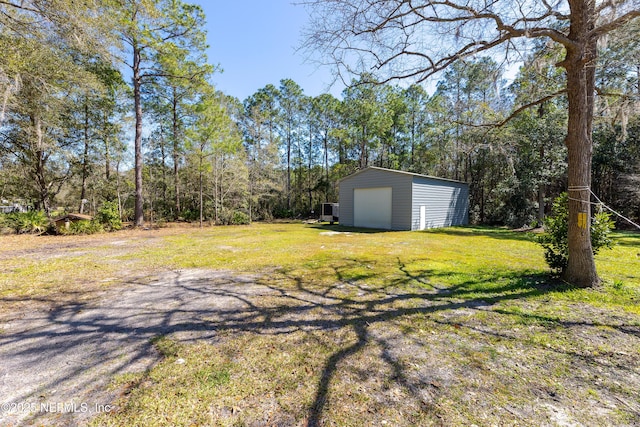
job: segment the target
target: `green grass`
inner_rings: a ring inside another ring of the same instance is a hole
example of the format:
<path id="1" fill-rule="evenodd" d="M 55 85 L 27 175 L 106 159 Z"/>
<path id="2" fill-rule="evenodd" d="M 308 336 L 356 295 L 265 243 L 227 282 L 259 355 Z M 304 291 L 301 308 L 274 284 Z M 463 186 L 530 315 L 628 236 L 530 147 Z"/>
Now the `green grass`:
<path id="1" fill-rule="evenodd" d="M 94 418 L 93 425 L 169 426 L 212 425 L 529 425 L 574 423 L 608 425 L 639 423 L 640 351 L 640 234 L 615 233 L 616 247 L 597 256 L 597 263 L 604 285 L 594 289 L 575 289 L 550 276 L 541 249 L 526 234 L 491 228 L 456 228 L 418 232 L 366 232 L 338 227 L 284 223 L 183 230 L 157 234 L 149 245 L 142 239 L 124 252 L 107 253 L 114 247 L 98 240 L 86 245 L 83 261 L 95 266 L 95 282 L 113 274 L 114 266 L 151 274 L 170 269 L 213 269 L 253 275 L 256 283 L 273 293 L 247 297 L 253 306 L 246 308 L 246 319 L 263 319 L 246 327 L 237 318 L 211 321 L 219 336 L 215 342 L 182 343 L 168 335 L 151 340 L 162 359 L 151 371 L 117 377 L 113 386 L 124 390 L 116 411 Z M 18 262 L 13 270 L 3 263 L 3 280 L 61 268 L 57 260 Z M 86 274 L 64 267 L 67 282 Z M 29 294 L 40 292 L 33 285 Z"/>
<path id="2" fill-rule="evenodd" d="M 596 289 L 575 289 L 550 277 L 540 248 L 525 235 L 499 229 L 467 228 L 416 232 L 323 234 L 335 228 L 282 224 L 206 230 L 196 236 L 188 234 L 168 237 L 168 248 L 158 247 L 142 252 L 144 262 L 178 268 L 212 268 L 264 274 L 259 282 L 303 300 L 322 293 L 332 300 L 308 312 L 302 320 L 323 318 L 328 327 L 307 331 L 223 333 L 218 344 L 181 345 L 177 355 L 165 359 L 150 374 L 145 387 L 138 387 L 124 402 L 122 411 L 95 420 L 96 425 L 144 425 L 149 419 L 158 425 L 395 425 L 512 424 L 564 423 L 545 403 L 559 409 L 566 419 L 586 423 L 632 423 L 639 420 L 633 409 L 639 403 L 632 387 L 620 385 L 615 376 L 635 372 L 629 383 L 638 384 L 638 366 L 634 356 L 640 349 L 637 336 L 627 334 L 623 328 L 639 328 L 638 296 L 640 291 L 640 268 L 636 260 L 638 235 L 618 233 L 615 237 L 621 244 L 598 257 L 598 266 L 606 285 Z M 253 302 L 288 319 L 297 316 L 301 301 L 263 297 Z M 606 410 L 593 416 L 594 401 Z M 184 358 L 184 365 L 176 365 L 175 357 Z"/>
<path id="3" fill-rule="evenodd" d="M 85 284 L 93 282 L 100 277 L 106 277 L 115 270 L 115 266 L 111 266 L 94 256 L 88 255 L 72 256 L 37 259 L 28 257 L 20 258 L 14 258 L 0 261 L 0 299 L 18 299 L 59 297 L 65 294 L 77 294 L 81 292 Z"/>

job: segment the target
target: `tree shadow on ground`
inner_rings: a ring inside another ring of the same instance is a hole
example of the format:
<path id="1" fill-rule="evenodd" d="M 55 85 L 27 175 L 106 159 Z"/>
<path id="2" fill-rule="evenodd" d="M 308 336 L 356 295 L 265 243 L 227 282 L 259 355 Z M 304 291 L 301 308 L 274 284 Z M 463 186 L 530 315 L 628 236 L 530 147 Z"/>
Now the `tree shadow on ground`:
<path id="1" fill-rule="evenodd" d="M 354 285 L 366 298 L 336 296 L 335 287 L 317 289 L 294 277 L 288 278 L 297 281 L 297 290 L 306 297 L 303 305 L 295 308 L 296 312 L 319 307 L 334 313 L 340 313 L 333 319 L 326 316 L 319 322 L 304 323 L 304 327 L 327 329 L 350 328 L 357 339 L 352 344 L 333 353 L 326 362 L 318 383 L 316 396 L 311 406 L 307 426 L 317 426 L 322 424 L 323 413 L 329 397 L 332 379 L 337 375 L 340 365 L 347 359 L 361 352 L 367 345 L 374 343 L 382 349 L 381 358 L 393 372 L 392 379 L 405 388 L 409 395 L 416 397 L 420 394 L 421 385 L 404 372 L 405 368 L 390 349 L 394 348 L 395 342 L 380 336 L 372 331 L 376 326 L 386 324 L 391 325 L 394 321 L 435 315 L 439 313 L 474 312 L 490 312 L 499 316 L 520 317 L 527 323 L 532 321 L 565 328 L 574 327 L 609 327 L 636 338 L 638 326 L 588 321 L 565 321 L 555 317 L 534 315 L 524 312 L 513 312 L 497 308 L 502 302 L 526 300 L 552 293 L 568 291 L 571 287 L 541 274 L 508 274 L 482 275 L 456 285 L 446 287 L 437 285 L 439 277 L 449 276 L 451 272 L 426 271 L 417 275 L 409 273 L 399 259 L 397 269 L 406 275 L 391 280 L 384 286 L 373 288 L 361 285 L 370 278 L 363 277 Z M 459 320 L 435 321 L 444 324 L 448 323 L 456 329 L 464 327 L 475 330 L 481 334 L 493 334 L 509 340 L 518 340 L 518 336 L 478 329 Z M 551 351 L 574 357 L 588 358 L 591 363 L 598 363 L 597 358 L 558 346 Z M 335 276 L 342 277 L 341 268 L 335 268 Z M 292 324 L 276 325 L 276 331 L 282 327 L 289 328 Z M 630 372 L 633 367 L 621 367 L 621 371 Z M 538 347 L 549 350 L 541 343 Z M 355 264 L 359 260 L 349 260 Z"/>
<path id="2" fill-rule="evenodd" d="M 451 286 L 440 285 L 441 279 L 455 272 L 429 270 L 411 273 L 399 258 L 395 272 L 378 285 L 369 284 L 378 276 L 375 270 L 347 280 L 346 270 L 362 264 L 361 259 L 344 259 L 340 264 L 322 266 L 323 276 L 329 268 L 336 281 L 331 285 L 283 269 L 268 276 L 243 276 L 225 272 L 199 271 L 175 271 L 151 281 L 138 281 L 106 294 L 101 302 L 67 304 L 46 312 L 30 313 L 0 334 L 0 364 L 5 381 L 0 386 L 1 394 L 16 402 L 69 401 L 83 399 L 109 399 L 115 396 L 95 391 L 106 387 L 109 379 L 120 374 L 148 370 L 159 360 L 151 340 L 159 336 L 167 336 L 183 342 L 206 340 L 215 344 L 221 337 L 240 333 L 250 333 L 275 337 L 295 333 L 346 331 L 354 337 L 351 343 L 340 346 L 327 357 L 317 379 L 316 391 L 306 419 L 307 426 L 321 426 L 332 395 L 332 387 L 344 363 L 372 345 L 380 349 L 378 362 L 390 370 L 389 381 L 401 388 L 423 410 L 439 415 L 433 396 L 443 392 L 435 385 L 439 380 L 410 372 L 397 352 L 399 340 L 409 340 L 416 349 L 428 345 L 419 338 L 402 331 L 416 321 L 428 321 L 451 328 L 453 335 L 461 328 L 483 336 L 496 336 L 509 341 L 519 341 L 519 335 L 495 328 L 479 327 L 471 318 L 477 314 L 508 318 L 521 317 L 523 322 L 533 322 L 566 328 L 609 328 L 624 334 L 627 339 L 639 341 L 638 326 L 625 321 L 574 321 L 505 309 L 502 303 L 540 297 L 568 289 L 545 276 L 507 272 L 483 273 Z M 545 347 L 543 343 L 532 343 L 533 348 L 569 356 L 588 357 L 578 351 L 561 346 Z M 51 413 L 26 414 L 31 423 L 46 419 Z M 0 421 L 9 423 L 21 420 L 20 415 L 0 414 Z M 638 363 L 616 367 L 618 375 L 629 373 Z M 77 414 L 59 414 L 71 426 L 78 421 Z M 14 378 L 17 372 L 27 373 L 22 379 Z M 594 356 L 588 363 L 601 363 Z"/>
<path id="3" fill-rule="evenodd" d="M 436 234 L 467 237 L 474 236 L 482 236 L 500 240 L 530 241 L 534 241 L 530 232 L 516 231 L 504 228 L 477 226 L 469 227 L 451 227 L 431 229 L 422 232 L 426 234 Z"/>
<path id="4" fill-rule="evenodd" d="M 640 232 L 636 231 L 617 231 L 613 233 L 614 240 L 616 245 L 636 247 L 640 250 Z"/>
<path id="5" fill-rule="evenodd" d="M 338 224 L 319 223 L 308 224 L 308 228 L 319 229 L 317 230 L 328 231 L 347 233 L 346 232 L 357 234 L 372 234 L 387 233 L 398 232 L 394 230 L 375 229 L 369 228 L 363 228 L 346 226 Z"/>

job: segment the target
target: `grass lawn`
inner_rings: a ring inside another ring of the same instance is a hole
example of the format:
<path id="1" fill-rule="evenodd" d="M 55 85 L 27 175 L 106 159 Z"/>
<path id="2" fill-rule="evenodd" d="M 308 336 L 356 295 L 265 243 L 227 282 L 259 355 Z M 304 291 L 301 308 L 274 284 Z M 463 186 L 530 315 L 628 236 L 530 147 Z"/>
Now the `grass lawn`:
<path id="1" fill-rule="evenodd" d="M 117 411 L 93 418 L 93 426 L 288 425 L 390 425 L 639 425 L 640 417 L 640 234 L 616 233 L 616 248 L 599 253 L 596 264 L 605 283 L 597 289 L 574 289 L 550 277 L 540 248 L 524 233 L 488 228 L 455 228 L 417 232 L 367 232 L 331 226 L 278 223 L 238 227 L 192 228 L 126 232 L 88 237 L 6 237 L 0 255 L 0 308 L 8 312 L 27 308 L 36 301 L 59 304 L 77 298 L 91 299 L 94 295 L 136 277 L 151 277 L 163 271 L 181 269 L 224 270 L 250 277 L 268 293 L 242 295 L 243 282 L 235 285 L 246 309 L 204 320 L 217 332 L 217 340 L 184 343 L 171 336 L 158 336 L 152 343 L 163 357 L 150 371 L 118 376 L 111 387 L 122 392 Z"/>

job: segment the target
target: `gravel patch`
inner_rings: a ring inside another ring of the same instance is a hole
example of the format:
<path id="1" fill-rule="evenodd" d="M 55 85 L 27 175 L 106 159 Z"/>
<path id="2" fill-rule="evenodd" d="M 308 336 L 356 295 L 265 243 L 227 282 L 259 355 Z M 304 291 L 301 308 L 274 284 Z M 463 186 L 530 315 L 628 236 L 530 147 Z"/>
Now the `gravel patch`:
<path id="1" fill-rule="evenodd" d="M 228 318 L 249 305 L 247 296 L 273 293 L 267 287 L 254 284 L 254 278 L 218 271 L 191 270 L 169 272 L 152 280 L 136 280 L 106 291 L 89 303 L 77 303 L 20 313 L 0 326 L 0 426 L 32 425 L 83 425 L 92 414 L 116 409 L 112 404 L 120 391 L 106 388 L 115 375 L 149 370 L 161 358 L 151 343 L 153 337 L 171 334 L 171 338 L 187 342 L 197 340 L 216 340 L 216 331 L 210 326 L 215 319 Z"/>

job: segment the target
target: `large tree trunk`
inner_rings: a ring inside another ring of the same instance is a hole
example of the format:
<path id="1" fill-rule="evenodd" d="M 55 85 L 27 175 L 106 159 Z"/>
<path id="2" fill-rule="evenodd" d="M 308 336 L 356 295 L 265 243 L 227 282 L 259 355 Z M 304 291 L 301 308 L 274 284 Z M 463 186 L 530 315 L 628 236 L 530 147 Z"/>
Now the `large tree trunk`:
<path id="1" fill-rule="evenodd" d="M 105 132 L 104 136 L 105 152 L 105 178 L 108 183 L 110 180 L 110 147 L 109 134 Z M 105 129 L 107 129 L 108 118 L 105 112 L 104 117 L 103 124 L 105 125 Z"/>
<path id="2" fill-rule="evenodd" d="M 118 207 L 119 216 L 122 221 L 123 218 L 123 211 L 121 194 L 120 189 L 120 168 L 119 170 L 120 161 L 116 159 L 116 170 L 115 168 L 116 176 L 116 191 Z"/>
<path id="3" fill-rule="evenodd" d="M 143 183 L 142 176 L 143 169 L 142 146 L 142 117 L 141 94 L 141 87 L 140 64 L 141 60 L 140 51 L 136 43 L 134 43 L 133 50 L 133 86 L 134 96 L 135 118 L 135 137 L 134 141 L 135 161 L 135 196 L 134 219 L 134 226 L 139 227 L 144 226 L 143 209 L 143 194 L 142 187 Z"/>
<path id="4" fill-rule="evenodd" d="M 562 64 L 567 71 L 567 89 L 569 106 L 568 129 L 566 144 L 568 151 L 568 192 L 569 196 L 568 265 L 563 275 L 567 282 L 580 287 L 589 287 L 598 285 L 600 280 L 597 274 L 590 238 L 590 195 L 592 152 L 592 125 L 594 102 L 595 80 L 596 40 L 590 33 L 594 26 L 595 2 L 588 0 L 574 0 L 569 2 L 571 9 L 571 25 L 569 38 L 575 42 L 574 47 L 568 47 L 566 58 Z"/>
<path id="5" fill-rule="evenodd" d="M 202 162 L 203 164 L 202 153 L 201 156 L 199 160 L 199 227 L 202 228 L 203 226 L 203 179 Z"/>
<path id="6" fill-rule="evenodd" d="M 181 210 L 180 199 L 179 176 L 179 167 L 180 157 L 178 119 L 178 100 L 175 86 L 172 93 L 173 95 L 172 105 L 173 113 L 172 124 L 173 154 L 174 180 L 175 206 L 175 219 L 179 218 Z"/>
<path id="7" fill-rule="evenodd" d="M 290 212 L 291 208 L 291 147 L 291 130 L 289 125 L 287 132 L 287 185 L 286 189 L 287 195 L 287 208 Z"/>
<path id="8" fill-rule="evenodd" d="M 51 216 L 51 210 L 50 199 L 51 195 L 49 189 L 50 188 L 45 175 L 45 171 L 46 155 L 41 151 L 39 150 L 35 153 L 37 157 L 37 161 L 35 171 L 36 182 L 38 187 L 39 195 L 39 200 L 42 209 L 45 213 L 48 218 L 52 217 Z"/>
<path id="9" fill-rule="evenodd" d="M 33 139 L 31 145 L 31 150 L 34 157 L 33 171 L 36 183 L 36 187 L 38 192 L 40 207 L 44 210 L 46 215 L 50 218 L 51 211 L 50 202 L 50 186 L 46 177 L 46 165 L 48 157 L 44 150 L 44 136 L 42 120 L 36 113 L 30 116 L 31 125 L 33 133 L 29 136 Z"/>
<path id="10" fill-rule="evenodd" d="M 543 167 L 545 159 L 545 140 L 541 140 L 538 152 L 539 156 L 540 165 L 539 174 L 540 172 L 539 179 L 537 196 L 538 200 L 538 223 L 542 224 L 545 218 L 545 191 L 546 183 L 542 180 L 544 180 L 543 171 L 544 167 Z M 542 123 L 545 115 L 545 106 L 543 102 L 538 109 L 538 117 Z"/>
<path id="11" fill-rule="evenodd" d="M 84 147 L 82 165 L 81 190 L 79 210 L 80 215 L 84 213 L 84 202 L 86 198 L 87 184 L 88 175 L 89 149 L 89 119 L 88 102 L 85 98 L 84 112 L 85 116 L 84 127 Z"/>
<path id="12" fill-rule="evenodd" d="M 327 185 L 329 182 L 329 149 L 328 144 L 329 132 L 328 127 L 325 131 L 325 132 L 323 140 L 324 150 L 324 160 L 325 178 Z M 327 201 L 328 203 L 328 200 L 324 200 Z"/>
<path id="13" fill-rule="evenodd" d="M 160 138 L 161 160 L 162 184 L 162 200 L 165 201 L 167 200 L 167 191 L 166 168 L 166 152 L 165 145 L 164 134 L 163 131 Z"/>
<path id="14" fill-rule="evenodd" d="M 313 131 L 311 123 L 309 123 L 309 147 L 308 145 L 309 150 L 308 155 L 309 153 L 308 170 L 308 190 L 309 210 L 309 214 L 313 210 L 312 197 L 312 155 Z"/>
<path id="15" fill-rule="evenodd" d="M 361 136 L 362 138 L 360 143 L 359 164 L 359 168 L 362 169 L 366 168 L 368 165 L 368 157 L 366 148 L 367 142 L 367 131 L 366 126 L 363 126 Z"/>

